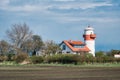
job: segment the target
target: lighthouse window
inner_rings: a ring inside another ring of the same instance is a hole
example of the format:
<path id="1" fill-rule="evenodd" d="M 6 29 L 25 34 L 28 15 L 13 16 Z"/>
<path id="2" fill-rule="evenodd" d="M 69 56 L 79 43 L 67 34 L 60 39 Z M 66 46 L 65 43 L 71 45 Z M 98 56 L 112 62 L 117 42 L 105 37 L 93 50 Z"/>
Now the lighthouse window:
<path id="1" fill-rule="evenodd" d="M 64 44 L 63 46 L 63 50 L 66 50 L 66 46 Z"/>

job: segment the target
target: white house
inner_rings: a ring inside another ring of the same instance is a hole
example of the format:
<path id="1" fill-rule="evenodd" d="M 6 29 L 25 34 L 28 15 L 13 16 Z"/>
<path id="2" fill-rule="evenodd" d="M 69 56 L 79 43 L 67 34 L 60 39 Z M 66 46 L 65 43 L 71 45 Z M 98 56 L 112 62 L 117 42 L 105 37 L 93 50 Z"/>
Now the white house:
<path id="1" fill-rule="evenodd" d="M 76 54 L 80 53 L 89 52 L 90 51 L 88 47 L 81 41 L 76 41 L 68 40 L 64 40 L 61 44 L 60 46 L 62 50 L 62 53 L 71 53 Z"/>
<path id="2" fill-rule="evenodd" d="M 94 33 L 94 29 L 92 27 L 88 26 L 89 27 L 85 28 L 83 36 L 84 40 L 84 42 L 80 41 L 66 40 L 62 41 L 62 43 L 60 44 L 61 50 L 62 48 L 62 53 L 67 53 L 78 54 L 87 53 L 91 53 L 94 57 L 95 55 L 95 41 L 96 35 Z"/>

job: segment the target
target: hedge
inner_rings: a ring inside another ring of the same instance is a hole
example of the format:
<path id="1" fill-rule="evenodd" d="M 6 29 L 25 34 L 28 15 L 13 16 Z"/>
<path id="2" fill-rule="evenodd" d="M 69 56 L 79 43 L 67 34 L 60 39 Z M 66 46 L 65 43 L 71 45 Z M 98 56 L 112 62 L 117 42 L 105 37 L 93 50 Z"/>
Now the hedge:
<path id="1" fill-rule="evenodd" d="M 42 63 L 44 61 L 43 57 L 39 56 L 34 56 L 30 57 L 32 63 L 35 64 Z"/>
<path id="2" fill-rule="evenodd" d="M 75 63 L 73 64 L 81 63 L 81 64 L 85 62 L 88 63 L 107 63 L 120 62 L 120 58 L 116 58 L 107 56 L 101 57 L 94 57 L 88 54 L 84 55 L 84 56 L 72 54 L 57 54 L 50 56 L 50 55 L 46 57 L 45 57 L 44 61 L 47 63 L 58 63 L 67 64 L 71 64 Z"/>
<path id="3" fill-rule="evenodd" d="M 57 54 L 50 56 L 50 55 L 46 57 L 45 58 L 45 62 L 50 63 L 61 63 L 65 64 L 70 63 L 76 63 L 77 61 L 77 57 L 79 57 L 73 54 Z"/>
<path id="4" fill-rule="evenodd" d="M 120 62 L 120 58 L 116 58 L 108 56 L 104 56 L 98 57 L 100 56 L 94 57 L 89 54 L 82 55 L 72 54 L 60 54 L 48 55 L 44 57 L 40 56 L 34 56 L 30 57 L 25 53 L 19 53 L 21 54 L 13 55 L 0 55 L 0 62 L 7 61 L 17 61 L 15 62 L 20 63 L 26 60 L 32 60 L 30 61 L 34 64 L 45 63 L 53 63 L 68 64 L 78 64 L 89 63 L 87 64 L 92 63 L 114 63 L 114 62 L 118 63 Z"/>

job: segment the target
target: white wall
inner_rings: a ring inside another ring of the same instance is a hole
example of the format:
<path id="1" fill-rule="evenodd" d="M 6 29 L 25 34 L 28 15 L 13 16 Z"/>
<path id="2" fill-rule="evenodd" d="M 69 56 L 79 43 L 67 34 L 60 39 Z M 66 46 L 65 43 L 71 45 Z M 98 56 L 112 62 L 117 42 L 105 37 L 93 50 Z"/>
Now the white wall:
<path id="1" fill-rule="evenodd" d="M 114 57 L 116 58 L 120 58 L 120 54 L 115 54 Z"/>
<path id="2" fill-rule="evenodd" d="M 66 45 L 65 43 L 62 43 L 60 47 L 62 49 L 64 44 L 66 46 L 66 50 L 62 50 L 63 53 L 69 52 L 72 53 L 74 52 L 67 46 Z"/>
<path id="3" fill-rule="evenodd" d="M 95 55 L 95 41 L 87 41 L 89 40 L 85 41 L 86 45 L 90 50 L 89 53 L 91 53 L 94 57 Z"/>

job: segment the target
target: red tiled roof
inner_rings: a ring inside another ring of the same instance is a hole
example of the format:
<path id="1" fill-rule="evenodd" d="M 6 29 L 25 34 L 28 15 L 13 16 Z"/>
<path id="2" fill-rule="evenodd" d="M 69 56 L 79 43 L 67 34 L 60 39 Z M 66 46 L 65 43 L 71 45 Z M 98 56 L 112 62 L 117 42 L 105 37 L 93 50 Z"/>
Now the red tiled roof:
<path id="1" fill-rule="evenodd" d="M 81 41 L 76 41 L 68 40 L 70 41 L 64 40 L 63 42 L 74 52 L 80 52 L 81 51 L 86 52 L 90 51 L 88 47 L 86 46 L 85 46 L 81 48 L 76 48 L 72 45 L 80 45 L 85 44 Z"/>
<path id="2" fill-rule="evenodd" d="M 69 40 L 68 42 L 73 45 L 78 45 L 85 44 L 81 41 L 75 41 Z"/>

